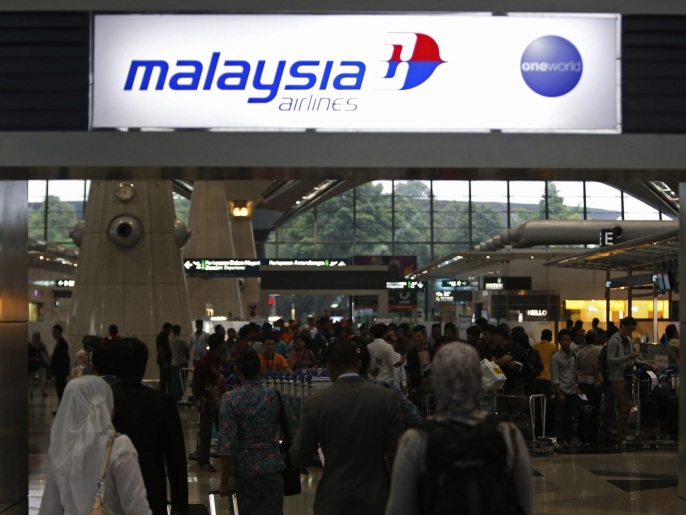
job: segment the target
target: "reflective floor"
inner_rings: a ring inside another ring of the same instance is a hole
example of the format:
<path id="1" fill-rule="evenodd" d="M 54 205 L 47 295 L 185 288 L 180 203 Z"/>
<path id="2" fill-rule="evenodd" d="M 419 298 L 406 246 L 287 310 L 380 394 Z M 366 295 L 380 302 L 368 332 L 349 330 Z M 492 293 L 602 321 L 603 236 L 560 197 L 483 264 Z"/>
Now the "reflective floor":
<path id="1" fill-rule="evenodd" d="M 532 456 L 532 470 L 535 494 L 534 503 L 535 512 L 541 514 L 579 514 L 590 515 L 604 513 L 672 514 L 677 513 L 678 453 L 676 448 L 651 447 L 626 450 L 621 449 L 584 447 L 567 451 L 562 454 Z M 47 398 L 37 396 L 29 400 L 29 505 L 31 514 L 37 513 L 44 487 L 50 427 L 53 419 L 52 412 L 57 406 L 56 398 L 52 392 Z M 218 489 L 220 474 L 200 471 L 194 461 L 188 461 L 188 474 L 190 502 L 208 505 L 208 494 Z M 312 512 L 311 508 L 321 469 L 311 468 L 309 476 L 303 476 L 303 494 L 285 499 L 284 508 L 285 515 L 306 515 Z M 180 406 L 179 410 L 186 438 L 187 450 L 194 451 L 197 433 L 197 416 L 194 408 Z M 229 514 L 228 499 L 217 499 L 216 509 L 218 514 Z M 214 464 L 219 467 L 219 460 L 214 459 Z"/>

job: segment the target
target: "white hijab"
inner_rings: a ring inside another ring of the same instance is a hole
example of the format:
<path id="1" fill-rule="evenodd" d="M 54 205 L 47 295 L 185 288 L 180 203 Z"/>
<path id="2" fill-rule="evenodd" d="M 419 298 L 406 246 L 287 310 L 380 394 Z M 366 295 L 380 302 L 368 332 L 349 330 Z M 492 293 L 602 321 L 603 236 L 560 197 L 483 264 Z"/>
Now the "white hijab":
<path id="1" fill-rule="evenodd" d="M 65 514 L 74 515 L 84 515 L 89 513 L 98 489 L 99 475 L 105 448 L 109 435 L 115 431 L 112 423 L 113 397 L 110 386 L 102 379 L 95 376 L 87 375 L 72 380 L 68 382 L 51 430 L 49 454 L 51 472 L 57 484 L 61 502 Z"/>
<path id="2" fill-rule="evenodd" d="M 481 423 L 487 418 L 488 413 L 481 409 L 481 383 L 482 375 L 478 352 L 468 344 L 459 342 L 443 345 L 434 357 L 432 365 L 433 373 L 432 379 L 436 402 L 436 410 L 432 418 L 441 421 L 454 421 L 473 426 Z"/>

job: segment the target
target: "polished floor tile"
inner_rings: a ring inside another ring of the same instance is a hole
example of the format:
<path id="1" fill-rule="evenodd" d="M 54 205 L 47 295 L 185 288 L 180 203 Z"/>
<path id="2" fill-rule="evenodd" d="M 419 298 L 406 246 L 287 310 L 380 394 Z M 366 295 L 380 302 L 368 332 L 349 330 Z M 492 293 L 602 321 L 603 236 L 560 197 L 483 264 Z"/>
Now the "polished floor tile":
<path id="1" fill-rule="evenodd" d="M 575 515 L 588 515 L 620 513 L 647 514 L 677 514 L 678 450 L 674 447 L 648 447 L 627 449 L 586 447 L 561 453 L 532 456 L 532 468 L 534 491 L 534 509 L 537 514 Z M 44 487 L 52 412 L 57 406 L 56 398 L 52 395 L 46 398 L 36 397 L 29 399 L 29 514 L 37 513 Z M 194 461 L 188 461 L 189 498 L 191 502 L 208 505 L 209 494 L 218 489 L 220 474 L 200 471 Z M 301 495 L 286 498 L 284 502 L 284 515 L 308 515 L 312 513 L 312 505 L 318 481 L 321 476 L 321 468 L 311 467 L 309 476 L 302 476 L 303 491 Z M 197 435 L 197 414 L 194 408 L 179 406 L 188 453 L 194 451 Z M 229 499 L 217 497 L 217 514 L 224 515 L 229 513 Z M 220 460 L 214 459 L 215 466 L 220 467 Z"/>

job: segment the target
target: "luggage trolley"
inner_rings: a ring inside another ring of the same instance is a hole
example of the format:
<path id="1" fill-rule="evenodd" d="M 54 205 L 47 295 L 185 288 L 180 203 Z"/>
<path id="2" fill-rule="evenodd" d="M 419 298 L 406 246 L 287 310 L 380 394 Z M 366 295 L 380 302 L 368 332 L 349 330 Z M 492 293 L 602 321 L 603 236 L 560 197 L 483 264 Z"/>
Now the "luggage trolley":
<path id="1" fill-rule="evenodd" d="M 546 434 L 547 398 L 545 394 L 537 394 L 529 396 L 529 406 L 532 429 L 532 440 L 530 444 L 530 452 L 533 454 L 553 454 L 556 448 L 556 442 L 555 438 L 545 436 Z M 542 432 L 541 436 L 537 436 L 536 429 L 536 412 L 540 413 L 541 419 Z"/>
<path id="2" fill-rule="evenodd" d="M 635 434 L 627 439 L 627 445 L 634 446 L 650 445 L 655 446 L 678 446 L 678 387 L 679 381 L 678 372 L 672 369 L 668 369 L 658 377 L 653 373 L 638 365 L 632 372 L 632 396 L 636 406 L 632 413 L 635 413 Z M 649 437 L 644 433 L 647 420 L 654 420 L 658 425 L 659 431 Z"/>
<path id="3" fill-rule="evenodd" d="M 657 438 L 656 445 L 664 446 L 662 445 L 674 446 L 678 445 L 679 427 L 679 401 L 678 397 L 679 387 L 679 378 L 678 366 L 666 369 L 658 379 L 658 387 L 650 393 L 656 401 L 658 410 L 660 433 Z"/>
<path id="4" fill-rule="evenodd" d="M 647 396 L 657 385 L 657 375 L 653 372 L 648 370 L 644 363 L 637 363 L 631 372 L 631 390 L 632 402 L 635 406 L 630 413 L 630 420 L 632 417 L 632 412 L 635 412 L 635 431 L 633 435 L 627 437 L 627 446 L 642 446 L 646 444 L 656 444 L 657 437 L 649 439 L 644 438 L 642 433 L 645 422 L 644 408 L 643 405 Z M 627 425 L 631 425 L 631 421 Z"/>
<path id="5" fill-rule="evenodd" d="M 497 397 L 503 394 L 504 386 L 504 382 L 499 382 L 501 383 L 496 383 L 493 387 L 487 388 L 482 387 L 481 408 L 486 411 L 493 414 L 497 414 Z"/>

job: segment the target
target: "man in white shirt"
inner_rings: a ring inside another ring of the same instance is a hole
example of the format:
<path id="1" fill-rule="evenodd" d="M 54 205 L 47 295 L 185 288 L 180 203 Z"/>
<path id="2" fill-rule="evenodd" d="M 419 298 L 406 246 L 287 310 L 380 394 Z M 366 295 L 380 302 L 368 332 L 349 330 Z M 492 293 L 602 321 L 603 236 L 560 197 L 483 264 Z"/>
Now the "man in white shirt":
<path id="1" fill-rule="evenodd" d="M 207 352 L 207 339 L 209 338 L 209 334 L 203 331 L 203 321 L 199 319 L 195 321 L 196 331 L 191 336 L 189 344 L 190 352 L 193 360 L 194 367 Z"/>
<path id="2" fill-rule="evenodd" d="M 391 344 L 384 339 L 387 329 L 386 324 L 376 324 L 370 330 L 370 334 L 374 339 L 367 347 L 371 355 L 370 374 L 378 381 L 383 383 L 396 384 L 395 375 L 395 363 L 397 362 L 396 353 Z"/>

